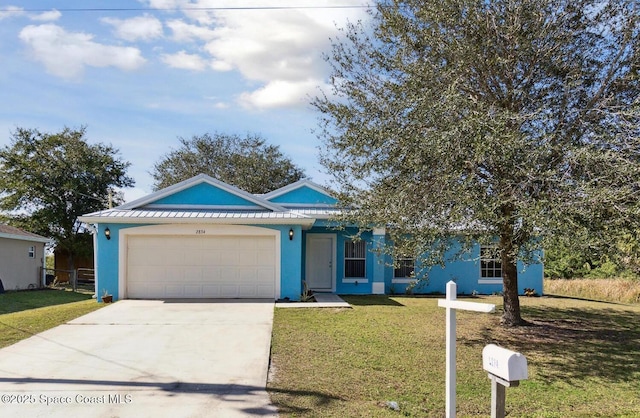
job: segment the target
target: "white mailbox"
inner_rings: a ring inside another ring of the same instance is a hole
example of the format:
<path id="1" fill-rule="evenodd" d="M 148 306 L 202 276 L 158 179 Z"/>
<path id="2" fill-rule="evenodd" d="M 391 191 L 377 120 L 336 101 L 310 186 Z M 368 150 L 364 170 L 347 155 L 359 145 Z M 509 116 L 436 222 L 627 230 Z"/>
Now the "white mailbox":
<path id="1" fill-rule="evenodd" d="M 483 348 L 483 368 L 492 375 L 497 377 L 507 382 L 515 382 L 527 379 L 528 375 L 527 360 L 522 354 L 503 348 L 493 344 L 489 344 Z"/>

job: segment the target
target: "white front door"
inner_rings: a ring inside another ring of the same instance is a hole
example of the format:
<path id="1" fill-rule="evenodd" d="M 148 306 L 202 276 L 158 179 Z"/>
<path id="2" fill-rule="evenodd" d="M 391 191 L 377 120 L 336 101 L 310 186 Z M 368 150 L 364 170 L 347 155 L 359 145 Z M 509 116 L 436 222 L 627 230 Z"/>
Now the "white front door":
<path id="1" fill-rule="evenodd" d="M 306 263 L 306 279 L 307 285 L 310 289 L 320 291 L 335 291 L 335 254 L 336 238 L 335 234 L 307 234 L 307 240 Z"/>

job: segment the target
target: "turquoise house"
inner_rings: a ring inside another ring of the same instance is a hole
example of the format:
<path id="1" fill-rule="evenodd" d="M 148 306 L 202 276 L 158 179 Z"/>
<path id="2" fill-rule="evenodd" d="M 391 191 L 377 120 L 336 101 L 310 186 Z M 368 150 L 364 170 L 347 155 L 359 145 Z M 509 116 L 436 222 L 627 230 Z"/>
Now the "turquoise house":
<path id="1" fill-rule="evenodd" d="M 331 219 L 338 211 L 336 200 L 329 191 L 308 180 L 302 180 L 263 195 L 254 195 L 202 174 L 118 207 L 85 215 L 78 219 L 93 226 L 97 293 L 106 291 L 116 298 L 258 298 L 299 300 L 304 284 L 314 291 L 344 294 L 379 294 L 404 293 L 408 285 L 416 293 L 444 293 L 446 281 L 456 280 L 460 294 L 489 294 L 502 291 L 500 262 L 485 255 L 491 252 L 475 245 L 466 257 L 428 270 L 428 279 L 414 287 L 413 271 L 421 271 L 414 259 L 399 260 L 399 268 L 392 268 L 391 259 L 375 250 L 386 243 L 387 236 L 383 227 L 362 234 L 361 239 L 353 240 L 357 228 L 337 229 Z M 519 292 L 529 287 L 542 294 L 543 267 L 540 262 L 528 265 L 519 264 Z"/>

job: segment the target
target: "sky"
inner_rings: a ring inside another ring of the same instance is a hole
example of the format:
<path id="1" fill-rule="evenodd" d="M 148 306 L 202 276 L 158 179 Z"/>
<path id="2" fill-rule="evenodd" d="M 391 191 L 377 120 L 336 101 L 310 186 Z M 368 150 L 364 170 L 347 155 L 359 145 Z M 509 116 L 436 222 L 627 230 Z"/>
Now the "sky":
<path id="1" fill-rule="evenodd" d="M 19 127 L 54 133 L 63 129 L 85 126 L 87 142 L 111 144 L 120 151 L 120 159 L 132 163 L 127 173 L 136 181 L 135 188 L 124 189 L 125 201 L 131 201 L 152 192 L 151 168 L 166 154 L 179 146 L 178 138 L 217 132 L 243 136 L 249 133 L 261 134 L 270 144 L 276 145 L 315 182 L 325 185 L 329 178 L 318 161 L 320 141 L 315 134 L 319 115 L 310 105 L 311 98 L 323 91 L 331 93 L 327 84 L 330 70 L 322 55 L 330 52 L 331 44 L 347 21 L 366 19 L 366 8 L 344 6 L 364 6 L 365 0 L 0 0 L 0 147 L 10 146 L 12 133 Z"/>

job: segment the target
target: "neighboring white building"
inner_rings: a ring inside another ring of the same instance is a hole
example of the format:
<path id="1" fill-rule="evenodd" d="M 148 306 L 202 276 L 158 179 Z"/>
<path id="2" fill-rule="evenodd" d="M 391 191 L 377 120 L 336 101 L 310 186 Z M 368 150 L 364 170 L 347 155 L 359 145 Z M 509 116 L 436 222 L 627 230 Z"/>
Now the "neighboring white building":
<path id="1" fill-rule="evenodd" d="M 5 290 L 13 290 L 26 289 L 30 287 L 39 287 L 43 282 L 42 277 L 45 258 L 44 250 L 45 244 L 50 242 L 49 239 L 8 225 L 0 224 L 0 279 Z"/>

